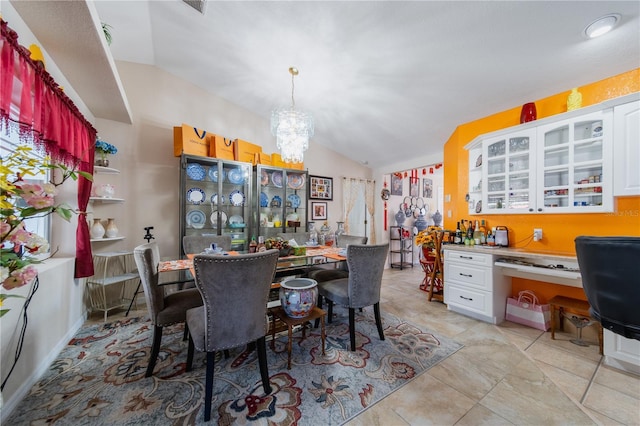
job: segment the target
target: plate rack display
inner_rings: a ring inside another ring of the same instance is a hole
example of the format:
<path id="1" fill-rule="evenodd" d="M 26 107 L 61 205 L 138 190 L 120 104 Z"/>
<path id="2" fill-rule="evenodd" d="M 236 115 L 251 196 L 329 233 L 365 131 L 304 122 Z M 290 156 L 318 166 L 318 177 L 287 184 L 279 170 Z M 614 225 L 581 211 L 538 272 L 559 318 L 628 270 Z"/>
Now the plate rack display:
<path id="1" fill-rule="evenodd" d="M 181 159 L 180 190 L 180 252 L 182 252 L 182 235 L 230 235 L 232 242 L 231 250 L 244 251 L 248 249 L 250 228 L 252 221 L 252 193 L 253 175 L 251 163 L 239 162 L 199 156 L 183 155 Z"/>
<path id="2" fill-rule="evenodd" d="M 279 233 L 305 232 L 307 224 L 308 186 L 308 171 L 275 167 L 258 164 L 255 168 L 256 192 L 254 204 L 256 213 L 255 238 L 261 235 L 266 238 L 274 237 Z"/>

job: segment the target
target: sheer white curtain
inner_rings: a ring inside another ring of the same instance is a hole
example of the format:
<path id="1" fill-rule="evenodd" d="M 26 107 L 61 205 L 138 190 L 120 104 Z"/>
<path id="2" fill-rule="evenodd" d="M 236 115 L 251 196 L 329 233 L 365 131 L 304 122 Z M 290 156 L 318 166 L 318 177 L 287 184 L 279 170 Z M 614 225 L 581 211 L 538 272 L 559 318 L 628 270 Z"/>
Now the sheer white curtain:
<path id="1" fill-rule="evenodd" d="M 368 237 L 370 243 L 375 243 L 376 239 L 374 222 L 375 204 L 375 181 L 344 177 L 343 180 L 343 207 L 346 232 L 351 235 L 359 235 Z"/>

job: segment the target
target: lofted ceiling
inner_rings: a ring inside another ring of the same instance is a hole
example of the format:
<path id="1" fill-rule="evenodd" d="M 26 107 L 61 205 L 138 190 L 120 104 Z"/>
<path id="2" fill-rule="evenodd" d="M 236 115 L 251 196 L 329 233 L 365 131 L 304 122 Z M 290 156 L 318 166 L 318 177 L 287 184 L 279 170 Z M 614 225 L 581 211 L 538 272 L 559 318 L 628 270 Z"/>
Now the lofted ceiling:
<path id="1" fill-rule="evenodd" d="M 154 65 L 268 119 L 274 108 L 291 102 L 291 78 L 287 68 L 295 65 L 301 73 L 295 79 L 295 105 L 314 114 L 316 131 L 311 143 L 322 144 L 352 159 L 376 168 L 440 152 L 457 125 L 640 67 L 640 1 L 332 1 L 205 1 L 203 15 L 181 0 L 145 1 L 94 1 L 100 20 L 112 26 L 113 41 L 110 48 L 114 59 Z M 607 13 L 619 13 L 623 18 L 614 31 L 600 38 L 589 40 L 582 33 L 587 24 Z"/>

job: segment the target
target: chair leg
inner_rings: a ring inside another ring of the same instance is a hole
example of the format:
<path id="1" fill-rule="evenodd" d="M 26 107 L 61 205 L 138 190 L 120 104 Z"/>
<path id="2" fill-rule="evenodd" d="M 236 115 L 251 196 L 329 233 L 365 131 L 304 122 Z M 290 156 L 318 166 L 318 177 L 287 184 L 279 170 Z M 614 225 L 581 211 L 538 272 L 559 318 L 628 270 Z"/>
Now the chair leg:
<path id="1" fill-rule="evenodd" d="M 153 373 L 155 366 L 156 360 L 158 356 L 162 337 L 162 333 L 163 329 L 161 326 L 154 326 L 154 331 L 152 347 L 150 356 L 148 366 L 145 377 L 151 377 Z"/>
<path id="2" fill-rule="evenodd" d="M 207 358 L 205 386 L 205 407 L 204 418 L 205 422 L 209 421 L 211 416 L 212 397 L 214 368 L 215 356 L 215 352 L 213 351 L 211 352 L 207 352 Z"/>
<path id="3" fill-rule="evenodd" d="M 319 309 L 322 309 L 323 303 L 323 299 L 324 299 L 322 295 L 318 294 L 317 303 L 318 304 L 316 304 Z M 314 323 L 314 328 L 318 328 L 320 319 L 318 318 L 317 317 Z"/>
<path id="4" fill-rule="evenodd" d="M 385 340 L 382 325 L 380 313 L 379 302 L 374 304 L 374 314 L 378 331 L 380 339 L 381 340 Z"/>
<path id="5" fill-rule="evenodd" d="M 333 311 L 333 301 L 332 301 L 329 299 L 327 299 L 328 309 L 328 323 L 332 323 Z"/>
<path id="6" fill-rule="evenodd" d="M 194 344 L 191 336 L 189 333 L 188 344 L 188 351 L 187 356 L 186 371 L 188 372 L 192 370 L 192 366 L 194 353 Z"/>
<path id="7" fill-rule="evenodd" d="M 356 349 L 355 332 L 355 309 L 353 308 L 349 308 L 349 329 L 350 337 L 351 351 L 355 351 Z"/>
<path id="8" fill-rule="evenodd" d="M 223 351 L 225 359 L 228 359 L 230 356 L 229 350 L 227 349 L 226 349 Z"/>
<path id="9" fill-rule="evenodd" d="M 188 324 L 187 324 L 185 320 L 185 324 L 183 336 L 183 341 L 187 340 L 189 336 Z"/>
<path id="10" fill-rule="evenodd" d="M 269 380 L 269 375 L 268 370 L 266 348 L 266 343 L 264 335 L 256 341 L 258 354 L 260 372 L 262 380 L 263 388 L 265 394 L 270 394 L 272 391 Z"/>

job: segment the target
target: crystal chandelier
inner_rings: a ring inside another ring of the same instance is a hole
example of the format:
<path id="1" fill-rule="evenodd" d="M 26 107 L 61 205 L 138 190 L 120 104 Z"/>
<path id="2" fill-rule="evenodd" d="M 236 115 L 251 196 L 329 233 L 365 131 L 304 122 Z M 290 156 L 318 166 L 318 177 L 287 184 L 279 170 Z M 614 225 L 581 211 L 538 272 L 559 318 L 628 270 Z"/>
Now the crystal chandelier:
<path id="1" fill-rule="evenodd" d="M 294 90 L 294 77 L 300 72 L 294 67 L 290 67 L 288 72 L 292 75 L 291 107 L 281 107 L 274 110 L 271 117 L 271 130 L 273 135 L 276 136 L 277 147 L 281 152 L 281 157 L 284 162 L 297 163 L 303 162 L 303 156 L 309 145 L 309 138 L 314 135 L 314 126 L 313 119 L 311 115 L 302 111 L 295 109 Z"/>

